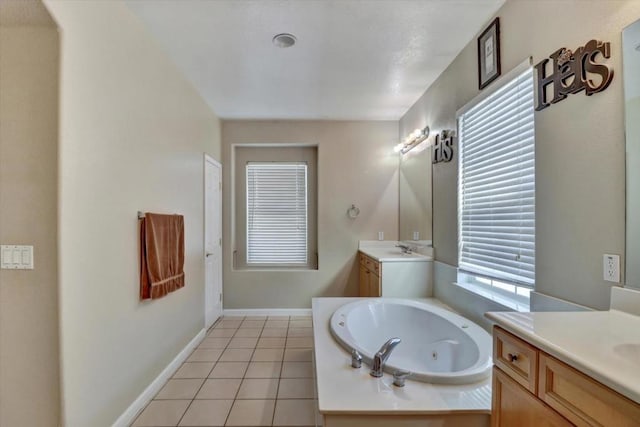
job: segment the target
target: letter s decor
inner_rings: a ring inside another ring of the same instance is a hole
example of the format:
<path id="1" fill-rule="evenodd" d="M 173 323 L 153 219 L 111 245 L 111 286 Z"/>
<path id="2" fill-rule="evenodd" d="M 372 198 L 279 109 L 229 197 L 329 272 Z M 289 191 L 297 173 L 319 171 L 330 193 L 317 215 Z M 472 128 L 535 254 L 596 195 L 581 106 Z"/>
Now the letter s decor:
<path id="1" fill-rule="evenodd" d="M 610 42 L 591 40 L 583 46 L 578 48 L 573 52 L 566 48 L 560 48 L 548 57 L 552 60 L 551 75 L 546 75 L 548 59 L 544 59 L 535 66 L 537 73 L 537 111 L 543 110 L 551 104 L 556 103 L 564 99 L 570 94 L 574 94 L 584 90 L 587 96 L 605 90 L 610 84 L 613 78 L 614 72 L 609 66 L 596 62 L 599 54 L 606 58 L 610 58 Z M 549 102 L 546 89 L 548 85 L 553 85 L 553 97 Z M 599 83 L 593 80 L 589 75 L 598 75 L 600 79 Z"/>

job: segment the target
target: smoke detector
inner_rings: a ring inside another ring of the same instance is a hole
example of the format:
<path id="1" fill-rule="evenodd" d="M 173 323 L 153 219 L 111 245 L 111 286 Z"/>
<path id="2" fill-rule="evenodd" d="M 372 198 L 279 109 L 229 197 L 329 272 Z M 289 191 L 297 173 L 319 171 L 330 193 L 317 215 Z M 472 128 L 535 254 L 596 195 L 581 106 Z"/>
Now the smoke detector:
<path id="1" fill-rule="evenodd" d="M 289 33 L 280 33 L 273 37 L 272 41 L 274 45 L 280 48 L 288 48 L 292 46 L 296 43 L 296 37 Z"/>

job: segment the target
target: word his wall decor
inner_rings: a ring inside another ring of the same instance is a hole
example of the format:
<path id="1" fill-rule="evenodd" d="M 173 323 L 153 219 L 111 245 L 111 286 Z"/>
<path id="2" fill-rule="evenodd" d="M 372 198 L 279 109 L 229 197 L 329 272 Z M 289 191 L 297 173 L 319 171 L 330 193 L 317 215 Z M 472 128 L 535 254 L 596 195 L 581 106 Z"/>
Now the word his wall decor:
<path id="1" fill-rule="evenodd" d="M 452 131 L 443 130 L 441 134 L 437 134 L 435 138 L 435 142 L 433 146 L 433 157 L 432 163 L 435 164 L 441 162 L 448 162 L 452 160 L 453 154 L 454 132 Z"/>
<path id="2" fill-rule="evenodd" d="M 559 49 L 548 57 L 553 61 L 551 75 L 546 75 L 548 59 L 543 60 L 535 66 L 537 73 L 537 111 L 543 110 L 551 104 L 556 103 L 564 99 L 570 94 L 574 94 L 584 90 L 587 96 L 605 90 L 611 82 L 613 77 L 613 71 L 609 66 L 597 62 L 597 57 L 600 53 L 604 58 L 610 58 L 610 42 L 591 40 L 582 47 L 577 48 L 574 52 L 565 48 Z M 546 89 L 548 85 L 553 85 L 553 97 L 549 103 Z M 599 76 L 599 81 L 592 79 L 593 75 Z"/>

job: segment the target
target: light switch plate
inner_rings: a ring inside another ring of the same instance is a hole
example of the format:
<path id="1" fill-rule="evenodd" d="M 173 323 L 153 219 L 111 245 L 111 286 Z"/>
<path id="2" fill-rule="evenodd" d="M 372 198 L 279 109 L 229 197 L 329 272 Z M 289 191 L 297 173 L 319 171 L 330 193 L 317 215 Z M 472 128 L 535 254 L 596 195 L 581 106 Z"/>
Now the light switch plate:
<path id="1" fill-rule="evenodd" d="M 0 253 L 1 259 L 0 268 L 5 269 L 33 269 L 34 267 L 33 246 L 29 245 L 0 245 Z"/>

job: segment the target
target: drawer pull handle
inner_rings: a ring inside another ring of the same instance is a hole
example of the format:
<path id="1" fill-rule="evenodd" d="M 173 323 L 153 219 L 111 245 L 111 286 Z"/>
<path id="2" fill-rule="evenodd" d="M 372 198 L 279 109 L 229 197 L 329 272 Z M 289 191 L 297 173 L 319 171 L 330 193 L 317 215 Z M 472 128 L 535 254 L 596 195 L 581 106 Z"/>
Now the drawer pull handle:
<path id="1" fill-rule="evenodd" d="M 514 362 L 518 360 L 518 355 L 516 354 L 508 353 L 508 358 L 510 362 Z"/>

